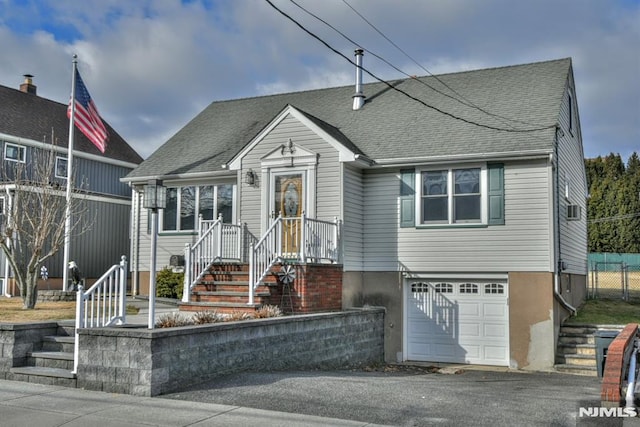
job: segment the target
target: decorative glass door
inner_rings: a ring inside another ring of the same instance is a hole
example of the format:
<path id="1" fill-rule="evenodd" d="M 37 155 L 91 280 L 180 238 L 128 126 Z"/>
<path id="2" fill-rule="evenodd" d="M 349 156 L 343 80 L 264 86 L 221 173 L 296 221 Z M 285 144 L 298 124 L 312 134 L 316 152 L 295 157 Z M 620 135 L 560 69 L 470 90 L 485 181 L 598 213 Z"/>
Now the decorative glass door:
<path id="1" fill-rule="evenodd" d="M 274 176 L 274 190 L 273 205 L 275 214 L 281 214 L 283 219 L 282 236 L 282 251 L 283 255 L 297 255 L 299 249 L 301 232 L 301 216 L 304 209 L 304 185 L 302 173 L 295 173 L 291 174 L 279 174 Z"/>

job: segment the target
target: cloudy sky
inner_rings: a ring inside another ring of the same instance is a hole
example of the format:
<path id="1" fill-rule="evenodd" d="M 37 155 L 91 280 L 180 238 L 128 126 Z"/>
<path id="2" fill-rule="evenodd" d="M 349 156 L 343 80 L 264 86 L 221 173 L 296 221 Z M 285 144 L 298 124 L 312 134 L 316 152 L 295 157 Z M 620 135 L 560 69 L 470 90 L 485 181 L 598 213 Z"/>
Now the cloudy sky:
<path id="1" fill-rule="evenodd" d="M 212 101 L 331 86 L 353 84 L 353 66 L 298 28 L 263 0 L 0 0 L 0 85 L 18 88 L 24 74 L 34 74 L 39 96 L 67 103 L 71 85 L 72 54 L 77 53 L 82 76 L 103 117 L 145 158 Z M 310 0 L 271 0 L 274 4 L 349 58 L 356 46 L 301 8 L 323 19 L 365 49 L 376 54 L 409 75 L 435 74 L 572 57 L 586 157 L 617 152 L 625 159 L 640 148 L 640 1 L 632 0 Z M 387 80 L 404 77 L 399 71 L 365 53 L 365 67 Z"/>

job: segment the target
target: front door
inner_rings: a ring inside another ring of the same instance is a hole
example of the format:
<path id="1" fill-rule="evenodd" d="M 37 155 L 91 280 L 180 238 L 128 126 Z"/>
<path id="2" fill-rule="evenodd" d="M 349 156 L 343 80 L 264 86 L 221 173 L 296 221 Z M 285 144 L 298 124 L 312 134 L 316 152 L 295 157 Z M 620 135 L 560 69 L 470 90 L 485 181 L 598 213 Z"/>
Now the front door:
<path id="1" fill-rule="evenodd" d="M 297 255 L 299 249 L 301 232 L 301 217 L 304 206 L 304 185 L 302 173 L 294 173 L 292 174 L 279 174 L 274 176 L 274 212 L 282 215 L 283 219 L 282 236 L 282 252 L 284 256 L 291 255 Z"/>

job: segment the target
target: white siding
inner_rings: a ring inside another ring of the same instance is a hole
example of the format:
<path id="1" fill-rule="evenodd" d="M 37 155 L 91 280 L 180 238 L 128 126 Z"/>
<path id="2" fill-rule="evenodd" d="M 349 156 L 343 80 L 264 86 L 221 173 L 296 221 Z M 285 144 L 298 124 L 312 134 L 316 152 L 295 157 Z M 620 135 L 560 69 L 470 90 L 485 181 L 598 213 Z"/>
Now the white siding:
<path id="1" fill-rule="evenodd" d="M 259 175 L 258 185 L 252 187 L 241 182 L 241 220 L 247 223 L 251 232 L 256 236 L 260 238 L 264 226 L 262 216 L 263 206 L 269 202 L 269 187 L 263 192 L 263 186 L 269 183 L 263 182 L 264 176 L 260 159 L 287 142 L 290 137 L 295 146 L 302 147 L 319 155 L 316 173 L 316 186 L 310 190 L 315 192 L 315 204 L 316 218 L 326 220 L 332 220 L 341 214 L 340 204 L 341 172 L 338 153 L 334 148 L 291 115 L 288 115 L 245 156 L 242 161 L 242 177 L 250 168 Z"/>
<path id="2" fill-rule="evenodd" d="M 344 263 L 343 261 L 345 271 L 361 271 L 363 268 L 363 255 L 364 247 L 363 240 L 364 218 L 364 196 L 362 171 L 346 164 L 343 169 L 344 177 L 343 199 L 344 209 L 343 237 Z"/>
<path id="3" fill-rule="evenodd" d="M 586 196 L 587 192 L 583 150 L 578 114 L 577 103 L 572 79 L 569 79 L 569 87 L 573 100 L 573 131 L 569 131 L 569 91 L 565 91 L 560 114 L 560 125 L 564 135 L 559 137 L 558 150 L 558 173 L 560 248 L 559 257 L 565 262 L 567 267 L 564 272 L 583 275 L 587 274 L 587 251 Z M 568 221 L 566 214 L 568 204 L 579 205 L 582 213 L 579 221 Z M 565 198 L 565 186 L 569 181 L 569 199 Z"/>
<path id="4" fill-rule="evenodd" d="M 409 228 L 399 228 L 399 170 L 365 173 L 365 207 L 364 211 L 365 229 L 364 243 L 365 259 L 365 270 L 373 271 L 473 272 L 541 271 L 549 271 L 551 257 L 549 191 L 549 168 L 546 159 L 533 162 L 511 162 L 505 164 L 505 225 L 474 228 L 469 227 Z"/>

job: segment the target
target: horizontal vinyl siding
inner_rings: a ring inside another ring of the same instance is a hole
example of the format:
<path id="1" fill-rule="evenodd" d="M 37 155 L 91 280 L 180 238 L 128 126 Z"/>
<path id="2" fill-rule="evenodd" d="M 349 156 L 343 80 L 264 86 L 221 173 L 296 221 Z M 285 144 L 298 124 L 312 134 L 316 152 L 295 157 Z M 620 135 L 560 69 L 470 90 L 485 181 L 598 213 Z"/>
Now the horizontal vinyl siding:
<path id="1" fill-rule="evenodd" d="M 158 234 L 157 243 L 157 251 L 156 266 L 159 271 L 164 267 L 169 265 L 170 255 L 184 255 L 185 243 L 194 244 L 197 237 L 195 233 L 166 233 L 162 232 Z M 151 234 L 147 232 L 150 228 L 149 222 L 150 218 L 147 209 L 141 209 L 140 236 L 138 247 L 139 258 L 137 261 L 139 271 L 149 271 L 150 266 Z M 163 213 L 160 211 L 159 216 Z"/>
<path id="2" fill-rule="evenodd" d="M 364 243 L 363 239 L 364 221 L 364 197 L 362 171 L 358 169 L 346 165 L 343 169 L 344 173 L 344 188 L 343 192 L 344 208 L 344 219 L 342 232 L 344 255 L 344 267 L 345 271 L 362 271 L 364 258 L 363 259 Z"/>
<path id="3" fill-rule="evenodd" d="M 70 245 L 69 260 L 76 262 L 84 277 L 91 278 L 99 278 L 113 265 L 119 263 L 122 255 L 129 256 L 130 205 L 127 205 L 96 201 L 86 201 L 87 212 L 85 216 L 88 228 L 84 229 L 81 225 L 73 231 L 73 235 Z M 62 248 L 55 256 L 43 263 L 48 269 L 50 277 L 62 277 L 64 256 Z"/>
<path id="4" fill-rule="evenodd" d="M 315 191 L 316 197 L 316 219 L 331 220 L 340 215 L 340 165 L 337 151 L 326 142 L 296 119 L 289 115 L 283 120 L 248 153 L 242 161 L 242 178 L 250 168 L 259 175 L 258 186 L 251 186 L 241 183 L 241 206 L 242 221 L 247 223 L 251 232 L 260 238 L 265 226 L 262 216 L 263 206 L 269 203 L 269 182 L 263 182 L 261 159 L 274 150 L 287 142 L 290 137 L 294 145 L 319 154 L 316 175 L 316 186 L 309 191 Z M 262 201 L 263 191 L 263 186 L 267 186 L 265 193 L 267 199 Z M 269 212 L 273 208 L 269 206 Z"/>
<path id="5" fill-rule="evenodd" d="M 365 174 L 365 234 L 364 239 L 365 271 L 388 271 L 477 272 L 548 271 L 550 263 L 550 224 L 548 167 L 543 159 L 534 164 L 514 163 L 505 163 L 505 225 L 476 228 L 399 228 L 399 170 L 379 172 Z"/>
<path id="6" fill-rule="evenodd" d="M 573 98 L 574 128 L 573 132 L 569 132 L 569 95 L 565 92 L 560 115 L 560 125 L 563 130 L 564 136 L 560 137 L 558 145 L 559 195 L 558 199 L 560 207 L 559 212 L 560 246 L 560 257 L 566 264 L 567 268 L 564 272 L 576 274 L 587 274 L 587 225 L 586 196 L 587 192 L 585 170 L 578 116 L 577 101 L 574 93 Z M 582 218 L 578 221 L 568 221 L 566 214 L 568 204 L 574 204 L 580 206 Z M 569 199 L 565 199 L 565 185 L 568 179 L 570 183 Z"/>

